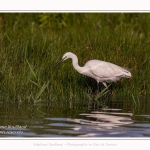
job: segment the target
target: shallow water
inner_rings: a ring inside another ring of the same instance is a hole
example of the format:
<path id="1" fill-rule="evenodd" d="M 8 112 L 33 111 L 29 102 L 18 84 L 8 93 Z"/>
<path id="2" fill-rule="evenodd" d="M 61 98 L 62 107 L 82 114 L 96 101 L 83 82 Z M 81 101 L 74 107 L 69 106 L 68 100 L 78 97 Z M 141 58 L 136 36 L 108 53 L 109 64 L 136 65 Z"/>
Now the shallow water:
<path id="1" fill-rule="evenodd" d="M 33 105 L 35 106 L 27 105 L 11 105 L 6 104 L 0 105 L 0 137 L 60 137 L 150 137 L 150 116 L 149 101 L 141 100 L 140 105 L 138 106 L 133 106 L 133 103 L 117 102 L 113 102 L 111 108 L 103 108 L 96 110 L 85 108 L 79 109 L 78 107 L 74 108 L 62 107 L 53 107 L 46 105 Z"/>

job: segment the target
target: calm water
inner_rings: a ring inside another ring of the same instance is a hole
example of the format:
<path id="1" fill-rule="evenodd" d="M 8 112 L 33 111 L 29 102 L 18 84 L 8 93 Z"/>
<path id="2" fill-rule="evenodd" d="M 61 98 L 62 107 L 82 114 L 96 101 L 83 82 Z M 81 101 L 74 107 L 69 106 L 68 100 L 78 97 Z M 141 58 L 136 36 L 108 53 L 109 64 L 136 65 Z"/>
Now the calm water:
<path id="1" fill-rule="evenodd" d="M 150 137 L 150 99 L 140 99 L 138 105 L 133 105 L 133 101 L 131 102 L 124 102 L 116 101 L 112 103 L 111 108 L 91 109 L 78 107 L 74 108 L 62 107 L 55 106 L 51 107 L 46 104 L 38 105 L 26 105 L 4 104 L 0 104 L 0 137 Z"/>

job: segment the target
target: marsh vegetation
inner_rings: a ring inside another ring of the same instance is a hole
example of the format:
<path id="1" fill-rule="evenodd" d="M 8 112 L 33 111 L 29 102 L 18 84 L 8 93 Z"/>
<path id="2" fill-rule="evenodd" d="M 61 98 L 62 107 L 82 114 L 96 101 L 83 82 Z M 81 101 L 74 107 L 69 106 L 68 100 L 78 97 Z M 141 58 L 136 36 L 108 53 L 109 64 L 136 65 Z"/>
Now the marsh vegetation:
<path id="1" fill-rule="evenodd" d="M 132 97 L 134 101 L 138 97 L 150 94 L 150 52 L 149 48 L 150 42 L 150 13 L 66 13 L 16 13 L 1 13 L 0 16 L 0 102 L 31 102 L 48 101 L 51 103 L 58 103 L 62 105 L 73 105 L 79 103 L 84 103 L 91 99 L 90 95 L 92 91 L 89 81 L 86 77 L 77 73 L 73 68 L 70 60 L 65 61 L 61 66 L 54 70 L 53 67 L 66 51 L 70 51 L 74 53 L 78 56 L 80 65 L 83 66 L 89 59 L 98 59 L 114 63 L 120 66 L 130 68 L 132 75 L 132 79 L 123 79 L 117 83 L 113 83 L 113 87 L 112 96 L 115 97 L 121 96 Z"/>

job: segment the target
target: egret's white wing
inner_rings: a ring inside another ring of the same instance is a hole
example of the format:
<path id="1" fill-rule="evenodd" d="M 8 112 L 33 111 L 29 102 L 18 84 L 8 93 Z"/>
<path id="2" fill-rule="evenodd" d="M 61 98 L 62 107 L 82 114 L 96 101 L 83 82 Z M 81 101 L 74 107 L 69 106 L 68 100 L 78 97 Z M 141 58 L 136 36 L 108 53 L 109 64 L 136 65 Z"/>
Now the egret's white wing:
<path id="1" fill-rule="evenodd" d="M 128 75 L 129 76 L 130 72 L 123 68 L 111 63 L 97 60 L 92 60 L 90 61 L 89 61 L 85 64 L 84 68 L 85 68 L 83 72 L 81 73 L 91 77 L 97 79 L 95 80 L 103 81 L 110 82 L 119 80 L 122 77 L 124 77 Z M 125 75 L 126 73 L 127 75 Z"/>

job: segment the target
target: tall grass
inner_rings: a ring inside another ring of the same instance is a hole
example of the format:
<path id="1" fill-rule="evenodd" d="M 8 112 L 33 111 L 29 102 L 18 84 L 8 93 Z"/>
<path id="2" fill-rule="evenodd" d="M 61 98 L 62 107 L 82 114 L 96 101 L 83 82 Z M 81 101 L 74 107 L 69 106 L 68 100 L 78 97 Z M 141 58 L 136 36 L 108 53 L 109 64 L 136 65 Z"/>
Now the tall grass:
<path id="1" fill-rule="evenodd" d="M 83 103 L 88 100 L 89 96 L 92 92 L 91 88 L 89 85 L 86 77 L 76 72 L 73 68 L 70 59 L 64 62 L 54 70 L 53 67 L 55 64 L 62 56 L 65 52 L 70 51 L 74 53 L 78 56 L 80 65 L 83 66 L 85 62 L 91 59 L 98 59 L 114 63 L 124 67 L 130 68 L 132 75 L 132 79 L 123 79 L 117 83 L 113 83 L 113 97 L 120 95 L 138 96 L 148 94 L 150 93 L 150 52 L 149 48 L 150 38 L 150 14 L 131 14 L 125 13 L 111 14 L 107 13 L 105 14 L 99 13 L 67 14 L 47 14 L 0 14 L 0 102 L 10 101 L 14 102 L 18 101 L 23 102 L 37 101 L 42 100 L 49 101 L 53 103 L 57 102 L 62 105 L 66 104 L 70 106 L 79 102 Z"/>

